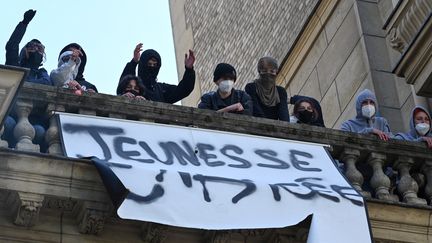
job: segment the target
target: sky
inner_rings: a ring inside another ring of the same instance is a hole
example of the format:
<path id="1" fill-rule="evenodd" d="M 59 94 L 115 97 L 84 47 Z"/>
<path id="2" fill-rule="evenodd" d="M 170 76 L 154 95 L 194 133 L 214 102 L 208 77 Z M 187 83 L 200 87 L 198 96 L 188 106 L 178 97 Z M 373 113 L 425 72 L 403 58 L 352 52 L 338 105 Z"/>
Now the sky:
<path id="1" fill-rule="evenodd" d="M 178 82 L 175 56 L 169 11 L 168 0 L 159 0 L 155 1 L 145 0 L 88 0 L 58 1 L 40 0 L 36 1 L 24 0 L 14 0 L 3 3 L 0 12 L 0 63 L 5 64 L 5 46 L 17 24 L 23 19 L 23 15 L 29 8 L 37 11 L 35 16 L 28 26 L 26 33 L 20 44 L 20 49 L 29 41 L 35 38 L 40 40 L 45 46 L 46 55 L 47 59 L 43 66 L 49 73 L 57 67 L 57 61 L 60 50 L 69 43 L 75 42 L 81 45 L 87 54 L 87 62 L 84 74 L 86 80 L 96 85 L 100 93 L 115 94 L 119 78 L 125 65 L 132 59 L 135 46 L 139 43 L 143 43 L 143 49 L 155 49 L 162 57 L 162 66 L 158 76 L 158 81 L 174 84 Z"/>

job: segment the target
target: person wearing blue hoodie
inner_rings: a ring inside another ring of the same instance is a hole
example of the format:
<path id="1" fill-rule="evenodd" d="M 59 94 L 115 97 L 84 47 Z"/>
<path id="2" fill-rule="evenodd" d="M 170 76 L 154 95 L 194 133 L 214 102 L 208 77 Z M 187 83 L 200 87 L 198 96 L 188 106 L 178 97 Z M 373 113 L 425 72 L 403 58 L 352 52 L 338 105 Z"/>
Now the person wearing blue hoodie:
<path id="1" fill-rule="evenodd" d="M 365 89 L 357 96 L 356 105 L 356 110 L 357 114 L 355 118 L 342 122 L 341 129 L 342 131 L 346 131 L 364 134 L 373 134 L 377 136 L 384 141 L 388 141 L 392 136 L 387 120 L 384 118 L 376 115 L 378 111 L 377 106 L 377 101 L 375 95 L 369 89 Z"/>
<path id="2" fill-rule="evenodd" d="M 41 67 L 45 58 L 45 47 L 38 39 L 33 39 L 29 42 L 19 51 L 19 46 L 26 31 L 28 25 L 36 14 L 35 10 L 30 9 L 24 13 L 23 20 L 18 23 L 5 47 L 6 53 L 6 59 L 5 64 L 8 65 L 28 68 L 29 72 L 25 81 L 28 82 L 46 85 L 53 85 L 48 74 L 47 70 Z M 43 147 L 45 143 L 44 138 L 46 129 L 48 125 L 48 119 L 45 114 L 39 114 L 33 113 L 28 117 L 35 130 L 35 136 L 32 143 L 39 144 Z M 9 142 L 9 147 L 13 148 L 16 143 L 13 133 L 15 127 L 17 123 L 17 117 L 13 113 L 11 116 L 7 116 L 4 123 L 4 129 L 3 139 Z"/>
<path id="3" fill-rule="evenodd" d="M 426 142 L 428 148 L 432 149 L 432 136 L 430 124 L 431 122 L 431 117 L 427 110 L 420 106 L 416 106 L 412 111 L 410 119 L 410 131 L 406 133 L 398 133 L 395 135 L 395 139 L 410 141 Z"/>

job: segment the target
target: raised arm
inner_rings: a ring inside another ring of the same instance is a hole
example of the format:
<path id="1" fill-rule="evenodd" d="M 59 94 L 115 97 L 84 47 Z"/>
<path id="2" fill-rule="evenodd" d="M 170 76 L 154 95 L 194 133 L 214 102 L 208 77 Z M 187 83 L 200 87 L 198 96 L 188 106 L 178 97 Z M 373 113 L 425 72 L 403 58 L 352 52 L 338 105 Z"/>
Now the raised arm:
<path id="1" fill-rule="evenodd" d="M 31 20 L 32 20 L 36 13 L 36 11 L 34 10 L 29 10 L 25 12 L 23 20 L 19 22 L 12 34 L 5 47 L 6 53 L 6 60 L 5 64 L 8 65 L 19 66 L 19 45 L 26 31 L 27 26 Z"/>

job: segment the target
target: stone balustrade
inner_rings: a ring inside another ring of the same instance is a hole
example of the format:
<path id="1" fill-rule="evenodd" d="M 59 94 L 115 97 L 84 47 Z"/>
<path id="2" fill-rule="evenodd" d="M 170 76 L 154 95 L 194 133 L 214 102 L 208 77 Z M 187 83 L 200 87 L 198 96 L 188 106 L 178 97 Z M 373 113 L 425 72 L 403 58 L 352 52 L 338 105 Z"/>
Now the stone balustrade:
<path id="1" fill-rule="evenodd" d="M 85 94 L 78 96 L 65 89 L 26 83 L 19 94 L 15 109 L 19 118 L 14 134 L 18 142 L 15 150 L 0 149 L 1 156 L 7 160 L 0 163 L 0 168 L 16 169 L 13 175 L 0 169 L 0 182 L 6 181 L 10 184 L 0 189 L 8 191 L 6 200 L 15 210 L 13 222 L 17 225 L 30 227 L 36 223 L 39 211 L 47 207 L 58 207 L 65 212 L 75 216 L 78 221 L 79 233 L 98 234 L 104 229 L 105 222 L 112 220 L 113 209 L 103 186 L 95 170 L 88 161 L 63 158 L 57 122 L 51 115 L 56 111 L 108 117 L 196 127 L 317 143 L 330 145 L 329 152 L 354 187 L 370 202 L 429 210 L 432 197 L 432 154 L 425 144 L 393 140 L 385 143 L 372 135 L 364 135 L 323 128 L 239 115 L 215 112 L 188 107 L 145 101 L 128 100 L 127 98 L 101 94 Z M 48 147 L 47 154 L 37 154 L 39 147 L 31 142 L 35 132 L 27 118 L 33 112 L 45 112 L 49 121 L 49 127 L 45 136 Z M 45 170 L 40 176 L 32 175 L 29 183 L 34 183 L 34 187 L 25 186 L 20 183 L 15 183 L 11 176 L 29 175 L 31 169 L 13 162 L 18 160 L 30 167 L 35 157 L 40 159 L 39 170 Z M 157 236 L 166 227 L 152 224 L 140 230 L 144 234 L 143 239 Z M 207 232 L 204 237 L 209 242 L 225 242 L 226 235 L 220 232 L 212 233 Z M 265 237 L 258 232 L 245 232 L 227 232 L 236 235 L 249 234 L 259 235 L 264 239 L 284 237 L 282 232 Z M 158 241 L 147 240 L 146 242 L 165 242 L 161 239 Z"/>

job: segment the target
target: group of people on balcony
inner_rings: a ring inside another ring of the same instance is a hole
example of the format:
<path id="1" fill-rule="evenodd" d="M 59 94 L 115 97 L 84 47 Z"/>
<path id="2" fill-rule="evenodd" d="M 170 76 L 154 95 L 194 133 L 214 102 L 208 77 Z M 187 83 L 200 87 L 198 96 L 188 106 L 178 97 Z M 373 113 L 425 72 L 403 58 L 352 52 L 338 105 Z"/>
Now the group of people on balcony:
<path id="1" fill-rule="evenodd" d="M 276 85 L 276 78 L 279 68 L 277 60 L 271 57 L 261 57 L 257 63 L 258 78 L 247 84 L 244 90 L 235 89 L 234 85 L 237 79 L 237 73 L 234 67 L 227 63 L 219 63 L 214 70 L 213 80 L 218 90 L 202 95 L 198 108 L 213 110 L 217 112 L 228 112 L 315 126 L 325 127 L 321 107 L 318 101 L 311 97 L 296 95 L 288 99 L 286 90 L 282 87 Z M 96 86 L 85 80 L 83 73 L 85 68 L 87 57 L 85 52 L 81 46 L 75 43 L 68 44 L 60 51 L 58 59 L 58 67 L 50 72 L 50 76 L 45 69 L 41 67 L 45 56 L 45 48 L 39 40 L 34 39 L 29 42 L 19 51 L 19 45 L 25 33 L 27 26 L 35 15 L 36 11 L 28 10 L 24 15 L 24 19 L 18 24 L 6 45 L 6 65 L 19 66 L 29 68 L 30 72 L 27 78 L 27 82 L 59 86 L 70 89 L 77 94 L 84 92 L 98 93 Z M 160 55 L 154 50 L 150 49 L 143 51 L 141 43 L 135 47 L 132 60 L 126 64 L 119 81 L 116 93 L 131 99 L 148 100 L 167 103 L 175 103 L 186 97 L 193 91 L 195 83 L 195 73 L 194 69 L 195 57 L 194 52 L 190 50 L 185 56 L 185 70 L 182 80 L 176 85 L 167 84 L 158 82 L 157 77 L 162 64 Z M 427 143 L 428 147 L 432 149 L 432 134 L 430 126 L 431 117 L 427 110 L 421 107 L 416 107 L 411 114 L 411 128 L 409 132 L 393 135 L 386 119 L 379 116 L 376 97 L 370 90 L 364 90 L 358 95 L 356 103 L 357 116 L 342 123 L 341 130 L 365 134 L 374 134 L 386 142 L 390 138 L 412 141 L 423 141 Z M 46 150 L 44 135 L 48 125 L 48 118 L 43 115 L 32 114 L 29 119 L 35 130 L 34 143 L 41 145 L 41 152 Z M 10 147 L 14 147 L 15 143 L 13 132 L 17 119 L 13 114 L 6 118 L 3 139 L 8 141 Z M 294 105 L 292 115 L 289 115 L 288 102 Z"/>

